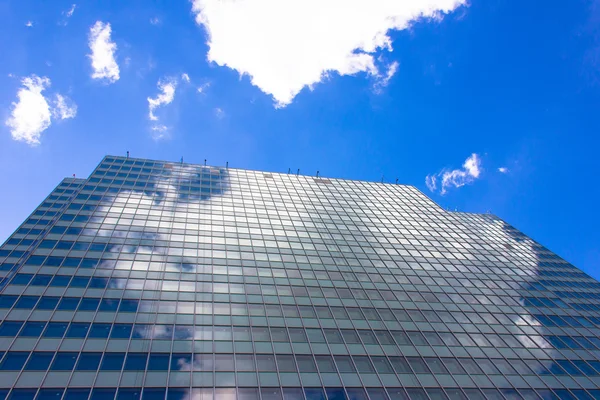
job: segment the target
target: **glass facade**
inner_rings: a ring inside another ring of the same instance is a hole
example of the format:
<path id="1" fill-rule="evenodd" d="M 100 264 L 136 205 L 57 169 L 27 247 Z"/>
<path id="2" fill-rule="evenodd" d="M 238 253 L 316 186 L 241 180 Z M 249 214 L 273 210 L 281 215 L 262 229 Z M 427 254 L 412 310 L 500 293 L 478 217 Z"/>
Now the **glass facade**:
<path id="1" fill-rule="evenodd" d="M 107 156 L 87 179 L 64 179 L 0 249 L 0 400 L 179 400 L 238 399 L 242 400 L 551 399 L 600 399 L 600 283 L 494 216 L 444 211 L 415 188 L 408 186 L 282 174 Z"/>

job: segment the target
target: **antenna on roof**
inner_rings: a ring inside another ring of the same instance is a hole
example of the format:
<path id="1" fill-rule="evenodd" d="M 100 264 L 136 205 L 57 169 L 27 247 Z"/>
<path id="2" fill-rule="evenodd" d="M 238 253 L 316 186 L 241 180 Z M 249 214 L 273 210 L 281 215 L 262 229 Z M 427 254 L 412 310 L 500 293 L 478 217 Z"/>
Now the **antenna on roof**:
<path id="1" fill-rule="evenodd" d="M 228 169 L 228 160 L 226 163 L 226 169 Z"/>
<path id="2" fill-rule="evenodd" d="M 397 177 L 395 183 L 398 184 L 398 179 Z"/>
<path id="3" fill-rule="evenodd" d="M 291 170 L 291 168 L 288 168 L 288 174 L 290 174 Z"/>
<path id="4" fill-rule="evenodd" d="M 130 158 L 129 157 L 130 152 L 128 150 L 126 153 L 126 158 Z"/>
<path id="5" fill-rule="evenodd" d="M 384 176 L 382 175 L 381 179 L 381 183 L 385 182 L 384 181 Z"/>
<path id="6" fill-rule="evenodd" d="M 76 176 L 76 174 L 73 174 L 73 178 L 77 177 Z"/>
<path id="7" fill-rule="evenodd" d="M 204 166 L 206 166 L 207 162 L 206 158 L 204 161 Z"/>
<path id="8" fill-rule="evenodd" d="M 298 167 L 297 173 L 297 177 L 299 175 L 300 169 Z"/>
<path id="9" fill-rule="evenodd" d="M 316 172 L 316 176 L 318 179 L 319 175 L 319 171 Z"/>
<path id="10" fill-rule="evenodd" d="M 181 164 L 183 164 L 183 160 L 184 160 L 182 155 L 181 159 L 180 163 L 181 161 Z"/>

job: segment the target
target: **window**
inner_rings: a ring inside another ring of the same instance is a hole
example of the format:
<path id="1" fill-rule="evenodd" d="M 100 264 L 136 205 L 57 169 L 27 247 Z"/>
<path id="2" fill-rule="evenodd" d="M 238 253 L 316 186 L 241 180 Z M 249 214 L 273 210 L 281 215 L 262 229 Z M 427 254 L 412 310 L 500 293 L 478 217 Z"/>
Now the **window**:
<path id="1" fill-rule="evenodd" d="M 431 372 L 435 374 L 446 374 L 450 373 L 448 371 L 440 360 L 436 358 L 426 358 L 424 359 Z"/>
<path id="2" fill-rule="evenodd" d="M 80 356 L 75 370 L 82 371 L 96 371 L 98 368 L 102 357 L 102 353 L 87 352 L 83 352 Z"/>
<path id="3" fill-rule="evenodd" d="M 79 311 L 94 311 L 98 308 L 100 301 L 100 299 L 94 298 L 83 298 L 78 308 Z"/>
<path id="4" fill-rule="evenodd" d="M 94 388 L 91 395 L 90 400 L 110 400 L 114 399 L 116 391 L 116 389 L 112 388 Z"/>
<path id="5" fill-rule="evenodd" d="M 78 323 L 72 322 L 67 330 L 66 337 L 71 338 L 84 338 L 86 337 L 90 327 L 90 323 Z"/>
<path id="6" fill-rule="evenodd" d="M 374 367 L 369 359 L 369 357 L 363 356 L 353 356 L 354 362 L 359 373 L 374 373 L 375 371 Z"/>
<path id="7" fill-rule="evenodd" d="M 125 353 L 105 353 L 101 365 L 101 371 L 120 371 L 122 368 L 125 356 Z"/>
<path id="8" fill-rule="evenodd" d="M 16 371 L 21 370 L 29 356 L 29 352 L 17 352 L 11 351 L 6 354 L 4 358 L 0 364 L 0 370 L 5 371 Z"/>
<path id="9" fill-rule="evenodd" d="M 33 371 L 43 371 L 48 370 L 53 358 L 55 354 L 54 352 L 33 352 L 26 365 L 24 370 Z"/>
<path id="10" fill-rule="evenodd" d="M 412 374 L 412 371 L 407 361 L 402 357 L 390 357 L 391 365 L 392 363 L 393 367 L 397 374 Z"/>
<path id="11" fill-rule="evenodd" d="M 142 395 L 143 400 L 163 400 L 165 399 L 166 389 L 162 388 L 147 388 L 147 387 L 143 389 L 143 397 Z M 196 398 L 198 397 L 192 396 L 192 398 Z"/>
<path id="12" fill-rule="evenodd" d="M 384 374 L 393 373 L 393 370 L 391 365 L 389 361 L 384 357 L 372 357 L 372 360 L 374 365 L 376 369 L 379 374 Z"/>
<path id="13" fill-rule="evenodd" d="M 117 400 L 138 400 L 140 397 L 142 392 L 142 388 L 119 388 L 117 396 Z"/>
<path id="14" fill-rule="evenodd" d="M 17 273 L 13 278 L 10 283 L 16 285 L 26 285 L 30 282 L 34 275 L 30 274 Z"/>
<path id="15" fill-rule="evenodd" d="M 297 355 L 296 360 L 299 372 L 317 372 L 316 364 L 315 363 L 313 357 L 309 355 Z"/>
<path id="16" fill-rule="evenodd" d="M 11 308 L 17 300 L 17 296 L 11 295 L 0 295 L 0 308 Z"/>
<path id="17" fill-rule="evenodd" d="M 346 356 L 334 356 L 335 362 L 340 373 L 351 372 L 356 372 L 355 368 L 350 357 Z"/>
<path id="18" fill-rule="evenodd" d="M 90 389 L 68 388 L 64 396 L 63 400 L 87 400 L 89 396 L 90 390 Z"/>
<path id="19" fill-rule="evenodd" d="M 341 333 L 336 329 L 325 329 L 324 332 L 325 336 L 330 344 L 335 344 L 344 343 Z"/>
<path id="20" fill-rule="evenodd" d="M 40 389 L 40 390 L 36 398 L 36 400 L 57 400 L 61 399 L 64 389 Z"/>
<path id="21" fill-rule="evenodd" d="M 51 282 L 50 281 L 50 286 L 55 287 L 67 287 L 71 279 L 71 276 L 55 275 Z"/>
<path id="22" fill-rule="evenodd" d="M 192 355 L 185 353 L 173 353 L 171 359 L 171 370 L 174 371 L 183 370 L 183 371 L 191 369 L 191 363 Z M 230 363 L 233 364 L 233 361 Z M 229 369 L 232 370 L 234 369 Z"/>
<path id="23" fill-rule="evenodd" d="M 113 339 L 117 338 L 120 339 L 129 339 L 130 336 L 132 331 L 133 325 L 129 324 L 114 324 L 110 337 Z"/>
<path id="24" fill-rule="evenodd" d="M 148 357 L 148 353 L 128 353 L 126 358 L 124 370 L 138 370 L 142 371 L 145 370 Z"/>
<path id="25" fill-rule="evenodd" d="M 92 323 L 89 333 L 89 338 L 108 338 L 111 328 L 111 324 L 101 323 Z"/>
<path id="26" fill-rule="evenodd" d="M 47 323 L 43 322 L 38 322 L 28 321 L 30 322 L 26 322 L 19 336 L 24 337 L 40 337 Z"/>
<path id="27" fill-rule="evenodd" d="M 60 301 L 57 308 L 59 310 L 76 310 L 80 300 L 82 300 L 80 298 L 68 297 L 63 297 Z"/>
<path id="28" fill-rule="evenodd" d="M 60 371 L 69 371 L 73 369 L 77 360 L 78 353 L 68 352 L 58 352 L 51 366 L 51 370 Z"/>
<path id="29" fill-rule="evenodd" d="M 335 364 L 332 357 L 330 356 L 315 356 L 315 358 L 318 368 L 321 373 L 335 373 L 336 369 Z"/>
<path id="30" fill-rule="evenodd" d="M 289 342 L 289 339 L 287 331 L 285 328 L 271 328 L 270 331 L 272 340 L 278 342 Z"/>
<path id="31" fill-rule="evenodd" d="M 8 321 L 4 321 L 0 326 L 0 336 L 7 337 L 16 337 L 21 328 L 23 324 L 23 322 Z"/>
<path id="32" fill-rule="evenodd" d="M 42 296 L 37 306 L 37 309 L 44 310 L 54 310 L 58 304 L 60 298 L 58 297 Z"/>
<path id="33" fill-rule="evenodd" d="M 148 371 L 167 371 L 169 366 L 170 354 L 156 353 L 150 353 L 148 365 Z"/>
<path id="34" fill-rule="evenodd" d="M 263 372 L 276 372 L 275 357 L 271 355 L 256 355 L 256 362 L 258 371 Z M 215 359 L 215 363 L 218 369 L 219 362 L 216 354 Z"/>
<path id="35" fill-rule="evenodd" d="M 374 344 L 378 344 L 378 343 L 372 331 L 363 330 L 359 330 L 358 332 L 360 337 L 365 345 Z"/>
<path id="36" fill-rule="evenodd" d="M 9 400 L 33 400 L 35 395 L 37 391 L 37 389 L 13 389 L 9 398 Z"/>
<path id="37" fill-rule="evenodd" d="M 43 335 L 43 337 L 52 338 L 62 338 L 64 335 L 67 329 L 68 325 L 68 323 L 60 322 L 49 322 Z"/>
<path id="38" fill-rule="evenodd" d="M 99 311 L 116 311 L 118 310 L 119 300 L 111 299 L 102 299 L 100 303 Z"/>
<path id="39" fill-rule="evenodd" d="M 237 371 L 255 371 L 254 356 L 250 354 L 235 354 L 235 364 Z M 281 371 L 282 369 L 281 363 L 279 367 Z M 278 364 L 279 362 L 279 356 L 278 358 Z"/>
<path id="40" fill-rule="evenodd" d="M 14 306 L 17 309 L 33 309 L 40 298 L 37 296 L 21 296 Z"/>

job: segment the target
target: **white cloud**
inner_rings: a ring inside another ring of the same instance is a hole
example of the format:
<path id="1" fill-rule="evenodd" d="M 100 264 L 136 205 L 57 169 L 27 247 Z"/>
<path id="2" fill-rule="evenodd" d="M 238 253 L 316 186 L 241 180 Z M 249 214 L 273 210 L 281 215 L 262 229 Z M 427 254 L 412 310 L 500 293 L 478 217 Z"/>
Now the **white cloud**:
<path id="1" fill-rule="evenodd" d="M 470 176 L 474 178 L 478 178 L 481 172 L 480 165 L 481 163 L 479 158 L 477 154 L 473 153 L 470 157 L 466 159 L 465 163 L 463 165 L 464 170 L 466 171 L 468 176 Z"/>
<path id="2" fill-rule="evenodd" d="M 155 18 L 151 18 L 149 22 L 153 25 L 159 25 L 161 24 L 161 20 L 157 17 L 153 17 Z"/>
<path id="3" fill-rule="evenodd" d="M 167 77 L 158 81 L 157 86 L 160 92 L 155 98 L 147 97 L 149 109 L 148 117 L 153 123 L 150 129 L 154 140 L 168 139 L 170 137 L 169 128 L 165 125 L 158 123 L 159 117 L 155 114 L 155 110 L 160 107 L 170 104 L 174 99 L 178 82 L 177 78 L 171 77 Z"/>
<path id="4" fill-rule="evenodd" d="M 27 21 L 25 24 L 26 27 L 32 27 L 33 25 L 32 21 Z"/>
<path id="5" fill-rule="evenodd" d="M 69 99 L 57 93 L 51 107 L 50 103 L 43 93 L 51 84 L 50 78 L 44 77 L 38 77 L 36 74 L 23 78 L 21 82 L 22 86 L 17 93 L 18 102 L 12 102 L 12 109 L 11 114 L 5 123 L 10 128 L 13 139 L 19 141 L 23 141 L 32 146 L 39 145 L 42 132 L 49 128 L 53 118 L 58 119 L 66 119 L 75 117 L 77 110 L 77 106 Z"/>
<path id="6" fill-rule="evenodd" d="M 375 93 L 380 93 L 384 87 L 387 87 L 391 79 L 395 74 L 398 70 L 399 64 L 398 62 L 392 62 L 387 69 L 386 74 L 379 79 L 374 85 L 374 89 Z"/>
<path id="7" fill-rule="evenodd" d="M 168 129 L 167 126 L 163 125 L 156 124 L 151 127 L 152 134 L 152 138 L 156 141 L 162 140 L 165 139 L 170 138 L 170 134 Z"/>
<path id="8" fill-rule="evenodd" d="M 66 26 L 68 23 L 69 18 L 71 18 L 77 6 L 76 4 L 72 4 L 72 5 L 68 10 L 64 11 L 61 13 L 63 17 L 58 23 L 59 25 Z"/>
<path id="9" fill-rule="evenodd" d="M 502 174 L 508 173 L 509 169 L 506 167 L 501 167 L 497 169 L 500 173 L 504 173 Z"/>
<path id="10" fill-rule="evenodd" d="M 64 13 L 67 18 L 70 18 L 73 14 L 76 8 L 76 4 L 73 4 L 69 10 Z"/>
<path id="11" fill-rule="evenodd" d="M 215 116 L 219 119 L 223 119 L 225 116 L 225 111 L 222 109 L 218 107 L 214 109 Z"/>
<path id="12" fill-rule="evenodd" d="M 63 119 L 70 119 L 75 117 L 77 113 L 77 106 L 69 99 L 57 93 L 55 96 L 54 107 L 52 114 L 54 118 Z"/>
<path id="13" fill-rule="evenodd" d="M 39 145 L 41 133 L 51 125 L 51 114 L 49 105 L 42 93 L 46 88 L 50 86 L 50 80 L 45 77 L 41 78 L 35 75 L 23 79 L 21 83 L 23 87 L 17 92 L 18 102 L 13 104 L 11 115 L 5 123 L 11 130 L 12 138 L 18 141 L 23 141 L 30 145 Z"/>
<path id="14" fill-rule="evenodd" d="M 425 183 L 430 191 L 435 192 L 438 187 L 437 183 L 439 178 L 441 182 L 440 194 L 444 195 L 449 188 L 453 187 L 457 188 L 473 182 L 480 177 L 482 169 L 480 157 L 474 153 L 466 159 L 461 169 L 447 170 L 443 170 L 438 173 L 426 176 Z"/>
<path id="15" fill-rule="evenodd" d="M 154 113 L 155 109 L 161 106 L 169 104 L 173 101 L 177 85 L 177 80 L 172 78 L 167 78 L 164 80 L 159 80 L 157 85 L 161 93 L 160 93 L 154 98 L 147 97 L 149 108 L 149 119 L 152 121 L 158 121 L 158 117 Z"/>
<path id="16" fill-rule="evenodd" d="M 197 87 L 197 92 L 199 93 L 203 93 L 210 87 L 211 83 L 210 82 L 206 82 L 201 85 Z"/>
<path id="17" fill-rule="evenodd" d="M 426 185 L 431 192 L 435 191 L 437 187 L 437 179 L 435 175 L 428 175 L 427 177 L 426 175 L 425 181 Z"/>
<path id="18" fill-rule="evenodd" d="M 71 17 L 72 17 L 77 6 L 76 4 L 72 4 L 72 5 L 67 11 L 63 11 L 63 13 L 62 13 L 67 19 Z"/>
<path id="19" fill-rule="evenodd" d="M 91 52 L 88 56 L 91 60 L 93 70 L 92 79 L 102 79 L 112 84 L 119 79 L 119 67 L 115 60 L 115 53 L 117 46 L 111 39 L 111 28 L 110 23 L 104 23 L 98 20 L 90 29 L 88 40 L 88 44 Z"/>
<path id="20" fill-rule="evenodd" d="M 253 84 L 272 96 L 278 106 L 286 106 L 306 86 L 311 87 L 322 80 L 330 72 L 336 72 L 341 75 L 352 75 L 363 72 L 380 79 L 386 77 L 375 63 L 374 55 L 381 50 L 393 50 L 388 31 L 406 29 L 413 20 L 423 17 L 438 17 L 466 3 L 466 0 L 296 0 L 254 0 L 250 1 L 192 0 L 192 7 L 197 23 L 204 26 L 208 34 L 208 60 L 250 76 Z M 389 65 L 383 65 L 387 72 L 393 71 Z"/>
<path id="21" fill-rule="evenodd" d="M 181 78 L 184 82 L 189 83 L 190 83 L 190 78 L 188 74 L 187 73 L 183 73 L 181 76 Z"/>

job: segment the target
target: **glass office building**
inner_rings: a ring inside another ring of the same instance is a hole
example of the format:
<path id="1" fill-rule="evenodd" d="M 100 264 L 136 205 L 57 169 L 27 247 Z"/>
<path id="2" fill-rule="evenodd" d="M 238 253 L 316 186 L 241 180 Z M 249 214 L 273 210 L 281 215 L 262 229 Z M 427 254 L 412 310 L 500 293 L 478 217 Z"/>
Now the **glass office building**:
<path id="1" fill-rule="evenodd" d="M 412 186 L 302 176 L 107 156 L 87 179 L 64 179 L 0 249 L 0 399 L 23 400 L 227 400 L 568 399 L 600 399 L 600 283 L 495 216 L 445 211 Z"/>

